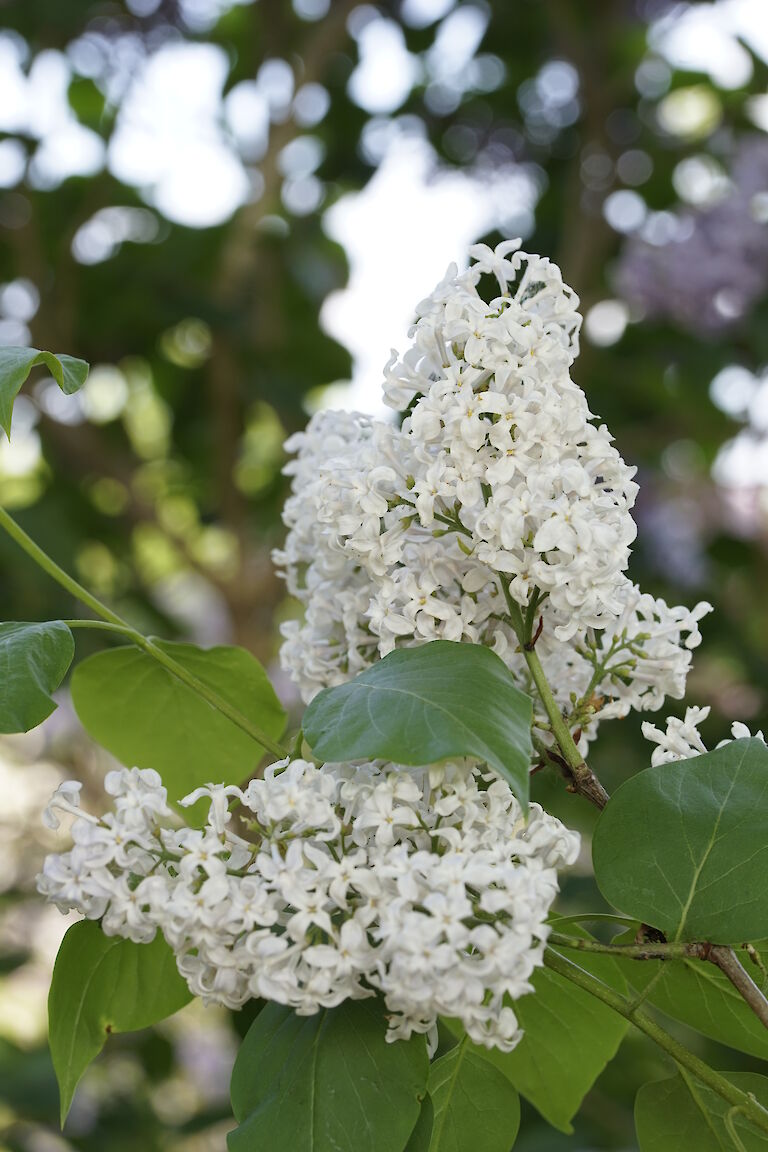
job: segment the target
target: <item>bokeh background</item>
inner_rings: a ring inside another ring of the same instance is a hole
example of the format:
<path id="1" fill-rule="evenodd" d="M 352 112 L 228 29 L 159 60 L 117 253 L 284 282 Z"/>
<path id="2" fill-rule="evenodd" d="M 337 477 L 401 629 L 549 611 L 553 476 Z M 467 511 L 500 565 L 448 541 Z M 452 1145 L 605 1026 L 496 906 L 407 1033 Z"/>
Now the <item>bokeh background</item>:
<path id="1" fill-rule="evenodd" d="M 339 0 L 1 0 L 0 5 L 0 343 L 69 351 L 94 365 L 83 393 L 66 399 L 42 376 L 17 401 L 11 442 L 0 441 L 0 500 L 58 560 L 145 630 L 170 637 L 243 643 L 271 667 L 286 701 L 296 703 L 275 665 L 279 621 L 293 611 L 271 569 L 270 550 L 281 538 L 283 439 L 321 405 L 380 412 L 379 384 L 391 344 L 402 348 L 414 305 L 473 240 L 522 235 L 526 248 L 554 257 L 584 302 L 584 347 L 573 372 L 642 482 L 632 575 L 660 596 L 715 604 L 689 685 L 691 701 L 712 706 L 706 734 L 714 744 L 737 718 L 757 729 L 765 719 L 768 682 L 768 6 L 764 0 L 679 4 L 661 0 L 393 0 L 375 5 Z M 191 1006 L 155 1031 L 114 1039 L 85 1077 L 63 1136 L 56 1131 L 57 1095 L 45 1039 L 45 1000 L 53 956 L 67 922 L 34 895 L 33 877 L 47 847 L 38 819 L 47 794 L 66 775 L 84 778 L 97 805 L 106 758 L 81 735 L 63 692 L 59 710 L 37 734 L 0 741 L 0 1152 L 222 1149 L 228 1126 L 227 1075 L 247 1017 Z M 666 1071 L 660 1056 L 633 1035 L 588 1097 L 572 1138 L 559 1137 L 526 1108 L 521 1152 L 633 1148 L 632 1101 L 637 1085 Z M 0 598 L 4 619 L 71 616 L 73 604 L 4 539 L 0 539 Z M 605 726 L 593 763 L 610 787 L 648 762 L 638 717 Z M 567 821 L 589 830 L 592 813 L 540 773 L 537 795 Z M 571 911 L 600 906 L 587 870 L 569 879 L 562 902 Z M 687 1039 L 719 1069 L 750 1068 L 748 1059 L 688 1034 Z M 98 642 L 77 633 L 81 655 Z"/>

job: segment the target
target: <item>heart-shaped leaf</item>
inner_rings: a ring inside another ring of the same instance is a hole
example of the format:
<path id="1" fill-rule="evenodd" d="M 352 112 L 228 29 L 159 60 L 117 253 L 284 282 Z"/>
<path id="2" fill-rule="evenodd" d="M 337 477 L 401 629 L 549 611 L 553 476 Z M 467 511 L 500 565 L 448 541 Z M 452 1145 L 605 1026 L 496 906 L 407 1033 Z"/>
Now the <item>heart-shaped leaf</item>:
<path id="1" fill-rule="evenodd" d="M 126 647 L 100 652 L 80 663 L 72 677 L 72 699 L 79 718 L 90 735 L 127 766 L 152 767 L 161 773 L 170 798 L 176 801 L 201 784 L 212 782 L 239 783 L 251 773 L 264 752 L 258 743 L 147 654 L 135 648 Z M 156 641 L 157 646 L 232 704 L 270 736 L 278 738 L 284 729 L 285 713 L 261 664 L 246 649 L 224 646 L 202 649 L 190 644 Z"/>
<path id="2" fill-rule="evenodd" d="M 433 1062 L 430 1068 L 429 1090 L 434 1112 L 429 1152 L 463 1152 L 466 1148 L 477 1152 L 509 1152 L 515 1142 L 520 1122 L 520 1104 L 518 1095 L 509 1079 L 487 1059 L 485 1050 L 474 1046 L 465 1035 L 456 1046 Z"/>
<path id="3" fill-rule="evenodd" d="M 258 1014 L 243 1043 L 234 1066 L 231 1088 L 232 1108 L 239 1126 L 227 1136 L 230 1152 L 251 1152 L 257 1148 L 303 1152 L 402 1152 L 418 1121 L 429 1075 L 425 1037 L 416 1035 L 407 1041 L 386 1042 L 386 1011 L 379 999 L 347 1000 L 336 1008 L 318 1011 L 314 1016 L 298 1016 L 290 1009 L 271 1002 Z"/>
<path id="4" fill-rule="evenodd" d="M 50 694 L 60 685 L 74 656 L 74 644 L 72 635 L 67 625 L 60 621 L 42 623 L 12 622 L 0 623 L 0 733 L 26 732 L 38 725 L 57 707 Z"/>
<path id="5" fill-rule="evenodd" d="M 305 736 L 316 755 L 326 760 L 387 759 L 404 765 L 424 766 L 452 756 L 472 756 L 483 760 L 508 782 L 523 806 L 527 806 L 532 748 L 531 740 L 532 702 L 516 685 L 510 671 L 498 656 L 483 646 L 439 640 L 418 647 L 394 651 L 349 682 L 323 691 L 309 704 L 303 723 Z"/>
<path id="6" fill-rule="evenodd" d="M 173 952 L 159 934 L 151 944 L 137 944 L 123 938 L 106 936 L 94 921 L 81 921 L 68 928 L 56 958 L 48 1002 L 50 1048 L 60 1091 L 62 1126 L 68 1112 L 76 1086 L 86 1068 L 101 1050 L 110 1034 L 137 1030 L 152 1025 L 174 1013 L 193 998 L 186 983 L 178 972 Z"/>
<path id="7" fill-rule="evenodd" d="M 618 909 L 663 931 L 669 939 L 734 944 L 768 938 L 768 886 L 764 883 L 768 868 L 768 748 L 758 739 L 736 740 L 711 753 L 646 769 L 620 786 L 598 819 L 592 846 L 596 880 L 604 897 Z"/>
<path id="8" fill-rule="evenodd" d="M 9 347 L 0 348 L 0 424 L 10 438 L 13 407 L 15 399 L 34 366 L 45 365 L 62 391 L 68 395 L 80 390 L 87 378 L 89 365 L 84 361 L 65 354 L 55 354 L 35 348 Z"/>

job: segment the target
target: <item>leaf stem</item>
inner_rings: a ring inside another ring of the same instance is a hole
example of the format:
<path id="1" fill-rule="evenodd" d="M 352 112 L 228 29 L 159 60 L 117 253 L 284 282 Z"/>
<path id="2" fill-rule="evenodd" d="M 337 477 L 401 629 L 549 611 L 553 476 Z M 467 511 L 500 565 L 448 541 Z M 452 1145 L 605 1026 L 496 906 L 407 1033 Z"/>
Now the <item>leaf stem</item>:
<path id="1" fill-rule="evenodd" d="M 578 924 L 601 921 L 605 922 L 637 927 L 638 923 L 636 918 L 630 917 L 615 913 L 580 913 L 564 916 L 556 915 L 552 922 L 560 926 L 568 924 Z"/>
<path id="2" fill-rule="evenodd" d="M 74 597 L 93 611 L 100 620 L 92 622 L 91 626 L 121 633 L 128 640 L 143 651 L 204 700 L 271 753 L 281 759 L 289 755 L 286 750 L 224 698 L 175 660 L 149 638 L 135 629 L 60 567 L 17 523 L 0 505 L 0 527 L 54 580 Z M 84 627 L 89 622 L 72 620 L 74 627 Z"/>
<path id="3" fill-rule="evenodd" d="M 122 636 L 130 637 L 131 629 L 107 621 L 86 619 L 66 619 L 61 622 L 72 630 L 82 629 L 106 631 Z"/>
<path id="4" fill-rule="evenodd" d="M 734 1117 L 743 1111 L 740 1107 L 733 1107 L 724 1115 L 724 1123 L 729 1136 L 732 1141 L 737 1152 L 747 1152 L 746 1148 L 735 1128 Z"/>
<path id="5" fill-rule="evenodd" d="M 548 946 L 544 954 L 544 965 L 604 1003 L 633 1024 L 665 1051 L 680 1067 L 684 1068 L 733 1107 L 737 1109 L 763 1132 L 768 1134 L 768 1113 L 754 1097 L 743 1092 L 682 1045 L 645 1012 L 632 1006 L 631 1002 L 595 977 Z"/>
<path id="6" fill-rule="evenodd" d="M 50 576 L 74 597 L 89 608 L 103 620 L 131 632 L 130 625 L 99 600 L 51 559 L 0 505 L 0 527 Z"/>
<path id="7" fill-rule="evenodd" d="M 604 808 L 609 799 L 609 795 L 595 775 L 585 762 L 573 738 L 568 725 L 557 703 L 547 680 L 542 664 L 531 641 L 531 619 L 527 631 L 521 608 L 512 597 L 509 588 L 509 582 L 501 578 L 501 584 L 506 601 L 509 618 L 518 640 L 536 689 L 547 714 L 554 735 L 571 779 L 569 785 L 571 790 L 583 796 L 600 809 Z"/>
<path id="8" fill-rule="evenodd" d="M 218 693 L 196 677 L 154 643 L 151 639 L 137 632 L 131 638 L 133 642 L 213 707 L 245 732 L 268 751 L 280 759 L 286 758 L 290 753 L 286 749 L 250 720 Z"/>

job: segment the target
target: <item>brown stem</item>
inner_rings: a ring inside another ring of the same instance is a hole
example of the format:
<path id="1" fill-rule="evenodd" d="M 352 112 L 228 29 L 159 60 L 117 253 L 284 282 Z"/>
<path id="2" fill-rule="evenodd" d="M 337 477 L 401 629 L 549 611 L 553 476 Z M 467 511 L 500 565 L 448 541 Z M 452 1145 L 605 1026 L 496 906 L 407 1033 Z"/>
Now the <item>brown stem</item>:
<path id="1" fill-rule="evenodd" d="M 543 630 L 543 616 L 540 615 L 537 628 L 531 639 L 525 645 L 525 651 L 532 651 L 535 647 L 538 640 Z"/>
<path id="2" fill-rule="evenodd" d="M 213 306 L 213 351 L 208 370 L 217 518 L 237 538 L 240 560 L 238 571 L 227 581 L 225 593 L 235 640 L 264 657 L 271 655 L 273 608 L 283 591 L 268 560 L 269 550 L 256 542 L 249 527 L 248 498 L 237 486 L 234 469 L 241 447 L 246 409 L 250 398 L 249 376 L 253 376 L 253 364 L 285 343 L 284 320 L 280 308 L 279 284 L 283 269 L 273 245 L 265 244 L 261 226 L 266 216 L 280 211 L 280 195 L 283 178 L 279 161 L 282 150 L 303 130 L 290 116 L 271 125 L 267 149 L 259 165 L 263 185 L 261 197 L 242 206 L 224 235 L 211 295 Z M 356 0 L 337 0 L 325 18 L 312 26 L 292 57 L 296 85 L 322 81 L 347 39 L 346 20 Z M 253 9 L 254 29 L 262 55 L 286 56 L 285 5 L 278 0 L 267 0 Z"/>
<path id="3" fill-rule="evenodd" d="M 727 946 L 715 945 L 710 948 L 706 959 L 715 964 L 729 980 L 764 1027 L 768 1029 L 768 1000 L 743 967 L 733 949 Z"/>
<path id="4" fill-rule="evenodd" d="M 282 150 L 300 131 L 294 122 L 290 118 L 271 126 L 267 151 L 260 164 L 263 188 L 260 199 L 240 209 L 227 235 L 221 256 L 215 296 L 226 307 L 240 300 L 254 267 L 259 236 L 258 227 L 264 217 L 275 210 L 278 203 L 282 179 L 279 167 L 279 157 Z M 296 82 L 304 84 L 322 79 L 332 58 L 342 47 L 347 36 L 346 27 L 347 18 L 355 5 L 355 0 L 338 0 L 332 6 L 327 17 L 316 24 L 306 42 L 299 50 L 301 63 L 297 70 Z"/>
<path id="5" fill-rule="evenodd" d="M 546 756 L 549 761 L 558 767 L 563 777 L 567 781 L 566 789 L 572 793 L 581 795 L 595 806 L 602 810 L 610 799 L 609 795 L 593 772 L 583 760 L 578 764 L 572 764 L 552 749 L 547 748 Z"/>
<path id="6" fill-rule="evenodd" d="M 605 807 L 610 798 L 608 793 L 594 773 L 583 760 L 580 765 L 570 767 L 572 779 L 567 786 L 567 790 L 580 795 L 601 810 Z"/>
<path id="7" fill-rule="evenodd" d="M 606 261 L 618 239 L 602 213 L 602 201 L 611 189 L 611 185 L 598 192 L 585 186 L 581 173 L 584 148 L 596 148 L 615 160 L 616 149 L 607 130 L 607 120 L 612 109 L 621 107 L 632 95 L 627 91 L 624 74 L 613 66 L 614 47 L 623 32 L 624 15 L 621 6 L 605 5 L 598 18 L 591 17 L 588 5 L 582 13 L 572 0 L 551 0 L 549 15 L 553 40 L 559 53 L 574 64 L 579 73 L 580 95 L 583 111 L 578 127 L 579 141 L 563 185 L 561 234 L 557 260 L 567 281 L 577 288 L 585 312 L 599 290 Z M 583 366 L 580 357 L 579 369 L 584 380 Z"/>

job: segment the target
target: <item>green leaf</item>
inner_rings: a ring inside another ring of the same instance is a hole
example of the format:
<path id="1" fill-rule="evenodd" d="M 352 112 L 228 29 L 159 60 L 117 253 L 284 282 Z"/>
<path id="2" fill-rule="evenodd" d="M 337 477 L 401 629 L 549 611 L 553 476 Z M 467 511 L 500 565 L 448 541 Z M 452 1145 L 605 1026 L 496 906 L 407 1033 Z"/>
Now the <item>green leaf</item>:
<path id="1" fill-rule="evenodd" d="M 541 967 L 531 978 L 535 993 L 515 1001 L 514 1009 L 525 1035 L 512 1052 L 504 1053 L 492 1048 L 485 1054 L 552 1126 L 565 1133 L 574 1131 L 570 1121 L 578 1110 L 583 1099 L 607 1064 L 615 1055 L 629 1026 L 627 1021 L 589 994 L 550 970 Z M 558 951 L 619 992 L 626 993 L 626 984 L 620 967 L 612 957 L 558 948 Z M 569 934 L 589 938 L 589 932 L 570 926 Z"/>
<path id="2" fill-rule="evenodd" d="M 433 1103 L 434 1115 L 429 1152 L 509 1152 L 515 1142 L 520 1122 L 520 1105 L 517 1093 L 507 1077 L 488 1061 L 486 1050 L 476 1047 L 465 1036 L 454 1048 L 434 1061 L 430 1068 L 429 1091 Z"/>
<path id="3" fill-rule="evenodd" d="M 57 707 L 50 694 L 61 684 L 74 656 L 74 641 L 69 629 L 61 620 L 41 623 L 14 622 L 0 623 L 0 733 L 26 732 L 38 725 Z"/>
<path id="4" fill-rule="evenodd" d="M 72 677 L 72 698 L 77 714 L 89 734 L 127 766 L 152 767 L 161 773 L 171 799 L 178 800 L 199 785 L 211 782 L 239 783 L 251 773 L 263 753 L 260 745 L 152 658 L 136 648 L 126 647 L 103 651 L 81 662 Z M 189 644 L 155 641 L 158 647 L 233 704 L 271 736 L 280 737 L 286 716 L 260 663 L 246 650 L 234 647 L 217 647 L 205 650 Z"/>
<path id="5" fill-rule="evenodd" d="M 239 1127 L 228 1134 L 229 1152 L 253 1152 L 270 1149 L 302 1152 L 402 1152 L 420 1116 L 421 1103 L 426 1093 L 428 1060 L 424 1036 L 386 1043 L 386 1013 L 379 999 L 353 1000 L 306 1018 L 276 1003 L 268 1003 L 251 1027 L 236 1058 L 231 1085 L 232 1108 Z"/>
<path id="6" fill-rule="evenodd" d="M 484 760 L 509 783 L 521 803 L 527 806 L 532 748 L 531 741 L 532 701 L 516 687 L 513 677 L 499 657 L 483 646 L 439 640 L 414 648 L 395 651 L 344 685 L 324 690 L 310 703 L 303 720 L 305 737 L 317 756 L 326 760 L 386 759 L 416 767 L 454 756 L 474 756 Z"/>
<path id="7" fill-rule="evenodd" d="M 86 362 L 64 354 L 57 354 L 32 348 L 4 347 L 0 349 L 0 424 L 10 438 L 13 406 L 16 397 L 33 367 L 40 365 L 46 366 L 62 391 L 68 395 L 80 390 L 87 378 L 89 366 Z"/>
<path id="8" fill-rule="evenodd" d="M 744 1052 L 768 1061 L 768 1031 L 749 1008 L 729 980 L 714 964 L 701 960 L 685 958 L 661 961 L 643 961 L 627 960 L 621 963 L 629 981 L 639 993 L 650 986 L 648 1001 L 671 1017 L 686 1024 L 705 1036 Z M 762 986 L 764 978 L 745 951 L 739 958 L 758 986 Z M 630 932 L 614 939 L 615 944 L 633 943 L 634 933 Z M 768 965 L 768 942 L 757 947 L 764 965 Z"/>
<path id="9" fill-rule="evenodd" d="M 172 951 L 159 934 L 151 944 L 137 944 L 119 937 L 106 937 L 96 922 L 82 921 L 68 928 L 56 958 L 48 1002 L 50 1048 L 60 1092 L 62 1126 L 68 1112 L 76 1086 L 86 1068 L 102 1049 L 108 1035 L 145 1028 L 173 1014 L 193 998 L 186 983 L 178 973 Z"/>
<path id="10" fill-rule="evenodd" d="M 635 1122 L 640 1152 L 740 1152 L 727 1131 L 724 1120 L 731 1106 L 710 1089 L 689 1077 L 677 1074 L 669 1079 L 646 1084 L 637 1093 L 635 1104 Z M 752 1093 L 763 1106 L 768 1107 L 768 1078 L 749 1072 L 724 1073 L 726 1079 L 746 1093 Z M 733 1122 L 745 1152 L 765 1152 L 766 1136 L 758 1132 L 737 1112 L 733 1117 Z"/>
<path id="11" fill-rule="evenodd" d="M 648 768 L 624 783 L 615 793 L 598 820 L 593 843 L 593 858 L 597 882 L 604 897 L 618 909 L 663 931 L 669 939 L 736 943 L 768 937 L 768 822 L 765 815 L 768 804 L 768 749 L 759 739 L 737 740 L 709 754 Z"/>

